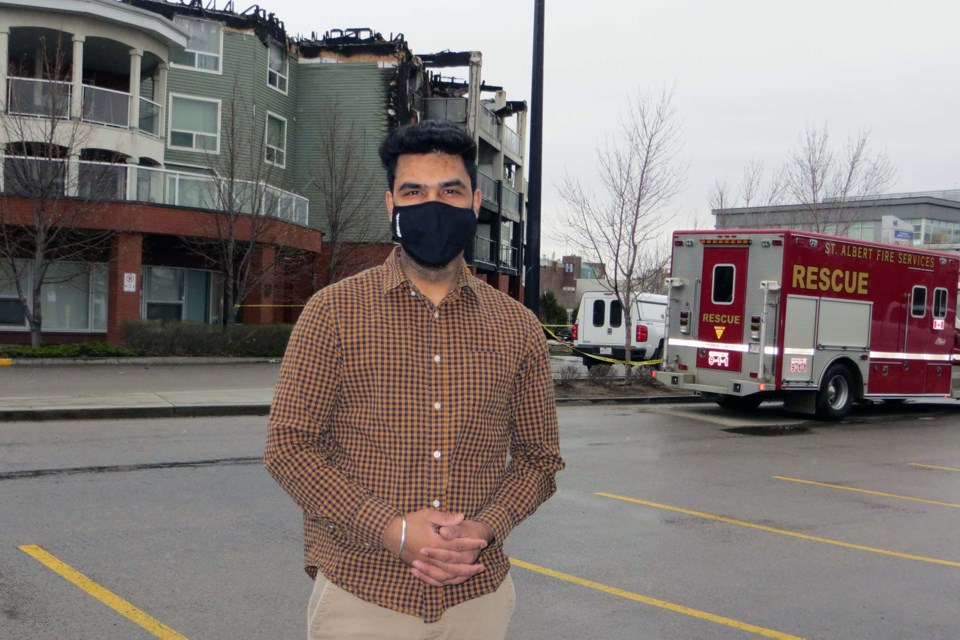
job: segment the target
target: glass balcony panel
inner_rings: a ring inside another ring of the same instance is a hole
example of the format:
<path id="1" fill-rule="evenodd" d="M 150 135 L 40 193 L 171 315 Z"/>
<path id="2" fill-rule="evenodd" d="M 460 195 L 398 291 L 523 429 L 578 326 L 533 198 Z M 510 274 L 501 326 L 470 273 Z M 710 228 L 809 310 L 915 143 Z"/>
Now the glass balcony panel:
<path id="1" fill-rule="evenodd" d="M 504 129 L 503 141 L 505 148 L 518 156 L 522 156 L 521 139 L 519 134 L 512 129 L 505 126 Z"/>
<path id="2" fill-rule="evenodd" d="M 490 109 L 483 105 L 481 105 L 479 118 L 480 122 L 480 129 L 495 140 L 500 140 L 500 124 L 498 118 Z"/>
<path id="3" fill-rule="evenodd" d="M 490 176 L 478 171 L 478 187 L 480 188 L 483 200 L 487 201 L 495 207 L 499 203 L 497 183 Z"/>
<path id="4" fill-rule="evenodd" d="M 25 115 L 62 118 L 68 118 L 70 113 L 72 85 L 68 82 L 44 80 L 27 78 L 9 77 L 8 82 L 8 113 L 15 115 Z"/>
<path id="5" fill-rule="evenodd" d="M 493 243 L 492 239 L 481 236 L 476 236 L 474 244 L 474 260 L 477 261 L 492 264 L 493 262 L 492 257 L 494 254 Z"/>
<path id="6" fill-rule="evenodd" d="M 155 136 L 160 136 L 161 132 L 161 124 L 163 120 L 162 113 L 163 109 L 161 105 L 148 99 L 140 97 L 140 105 L 138 129 L 143 132 Z"/>
<path id="7" fill-rule="evenodd" d="M 119 164 L 88 162 L 81 162 L 78 171 L 78 196 L 89 200 L 116 201 L 126 199 L 127 170 L 126 164 Z"/>
<path id="8" fill-rule="evenodd" d="M 435 120 L 450 121 L 459 124 L 466 124 L 467 120 L 467 98 L 429 98 L 424 100 L 426 116 L 427 120 Z"/>
<path id="9" fill-rule="evenodd" d="M 4 174 L 4 192 L 10 194 L 38 198 L 58 197 L 66 193 L 67 173 L 67 161 L 39 157 L 5 156 L 3 160 Z"/>
<path id="10" fill-rule="evenodd" d="M 83 120 L 112 126 L 127 127 L 129 123 L 129 114 L 130 94 L 88 85 L 83 85 L 83 108 L 82 113 Z"/>
<path id="11" fill-rule="evenodd" d="M 519 214 L 520 210 L 520 195 L 511 189 L 504 187 L 502 192 L 503 202 L 503 209 L 509 212 Z"/>

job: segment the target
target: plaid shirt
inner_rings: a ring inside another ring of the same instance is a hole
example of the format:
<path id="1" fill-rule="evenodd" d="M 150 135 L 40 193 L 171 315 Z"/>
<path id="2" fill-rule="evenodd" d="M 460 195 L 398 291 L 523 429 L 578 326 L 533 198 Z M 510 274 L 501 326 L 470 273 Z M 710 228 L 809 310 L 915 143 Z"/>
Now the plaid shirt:
<path id="1" fill-rule="evenodd" d="M 496 590 L 510 568 L 502 544 L 508 533 L 556 491 L 554 474 L 562 468 L 552 382 L 545 340 L 536 318 L 520 304 L 472 276 L 464 263 L 456 287 L 436 308 L 402 273 L 398 248 L 385 264 L 321 290 L 307 304 L 291 336 L 276 388 L 265 455 L 266 468 L 304 511 L 306 571 L 314 578 L 318 570 L 331 582 L 369 602 L 435 622 L 447 608 Z M 395 516 L 428 507 L 460 513 L 491 526 L 496 539 L 479 557 L 487 569 L 461 585 L 432 588 L 410 574 L 409 567 L 381 545 L 384 530 Z"/>

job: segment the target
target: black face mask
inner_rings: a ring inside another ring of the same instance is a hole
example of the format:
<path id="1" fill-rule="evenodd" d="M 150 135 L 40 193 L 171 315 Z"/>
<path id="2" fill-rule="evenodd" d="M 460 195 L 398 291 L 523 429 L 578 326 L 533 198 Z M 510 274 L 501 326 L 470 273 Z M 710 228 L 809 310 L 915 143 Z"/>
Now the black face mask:
<path id="1" fill-rule="evenodd" d="M 439 269 L 445 267 L 463 251 L 473 240 L 477 227 L 477 217 L 472 209 L 456 207 L 439 201 L 428 201 L 422 203 L 406 206 L 395 206 L 392 215 L 392 231 L 394 240 L 399 242 L 405 253 L 421 266 L 433 269 Z"/>

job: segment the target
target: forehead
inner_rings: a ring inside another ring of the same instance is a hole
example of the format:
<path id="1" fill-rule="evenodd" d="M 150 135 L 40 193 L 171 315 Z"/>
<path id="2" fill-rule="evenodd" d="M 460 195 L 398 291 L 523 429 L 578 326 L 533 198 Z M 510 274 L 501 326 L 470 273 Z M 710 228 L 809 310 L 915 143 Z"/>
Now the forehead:
<path id="1" fill-rule="evenodd" d="M 398 157 L 396 172 L 396 184 L 407 182 L 422 184 L 431 184 L 445 182 L 458 179 L 469 185 L 469 176 L 461 156 L 436 152 L 425 154 L 406 154 Z"/>

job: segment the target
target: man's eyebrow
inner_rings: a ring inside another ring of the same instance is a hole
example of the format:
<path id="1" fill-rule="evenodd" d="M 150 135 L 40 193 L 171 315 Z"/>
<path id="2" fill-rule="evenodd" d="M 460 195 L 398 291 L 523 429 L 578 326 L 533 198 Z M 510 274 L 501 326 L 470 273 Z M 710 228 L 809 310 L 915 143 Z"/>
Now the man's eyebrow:
<path id="1" fill-rule="evenodd" d="M 425 184 L 413 182 L 402 182 L 397 188 L 398 191 L 414 189 L 419 189 L 421 190 L 427 186 Z M 460 187 L 466 187 L 466 185 L 460 178 L 441 182 L 438 186 L 439 188 Z"/>

